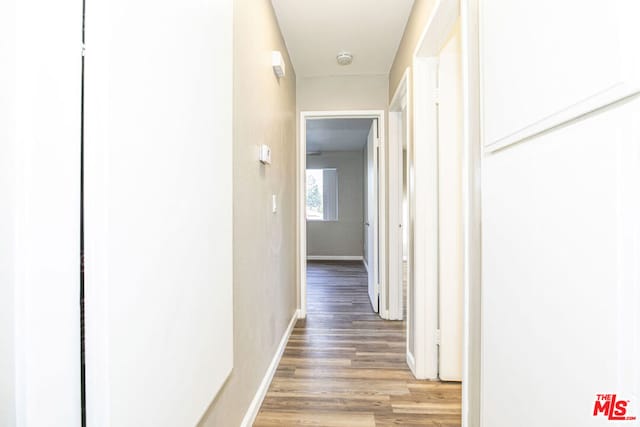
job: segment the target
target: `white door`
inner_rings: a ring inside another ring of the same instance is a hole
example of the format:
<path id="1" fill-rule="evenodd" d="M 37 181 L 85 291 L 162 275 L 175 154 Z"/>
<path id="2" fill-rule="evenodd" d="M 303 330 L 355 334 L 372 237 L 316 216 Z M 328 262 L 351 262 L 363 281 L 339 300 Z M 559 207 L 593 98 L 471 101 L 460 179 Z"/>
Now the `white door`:
<path id="1" fill-rule="evenodd" d="M 379 312 L 378 259 L 378 153 L 378 137 L 377 120 L 373 120 L 367 141 L 367 218 L 365 224 L 367 236 L 368 292 L 374 312 Z"/>
<path id="2" fill-rule="evenodd" d="M 403 149 L 406 139 L 406 96 L 397 105 L 400 111 L 390 111 L 390 133 L 392 137 L 388 146 L 389 161 L 388 165 L 389 179 L 389 207 L 388 216 L 389 222 L 388 249 L 389 271 L 388 275 L 389 303 L 389 320 L 403 320 L 403 274 L 404 232 L 406 228 L 404 224 L 403 187 Z"/>
<path id="3" fill-rule="evenodd" d="M 638 420 L 612 421 L 617 416 L 640 417 L 640 265 L 640 96 L 628 96 L 640 92 L 639 5 L 638 1 L 614 0 L 605 3 L 574 0 L 490 0 L 480 2 L 482 117 L 482 241 L 481 320 L 482 360 L 481 385 L 482 425 L 491 427 L 578 426 L 638 426 Z M 506 408 L 499 394 L 514 389 L 519 391 Z M 601 409 L 614 407 L 613 399 L 620 404 L 619 411 Z"/>

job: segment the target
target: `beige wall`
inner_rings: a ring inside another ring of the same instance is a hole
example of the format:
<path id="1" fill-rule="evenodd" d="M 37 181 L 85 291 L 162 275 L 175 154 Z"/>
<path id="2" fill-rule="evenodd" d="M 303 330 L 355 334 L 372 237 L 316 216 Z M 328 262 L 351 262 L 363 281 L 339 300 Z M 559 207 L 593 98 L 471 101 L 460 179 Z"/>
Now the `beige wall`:
<path id="1" fill-rule="evenodd" d="M 269 0 L 236 0 L 234 10 L 234 148 L 233 152 L 234 226 L 234 367 L 231 376 L 201 421 L 201 426 L 239 426 L 272 359 L 285 330 L 296 309 L 295 250 L 295 206 L 296 78 Z M 281 51 L 286 60 L 287 76 L 279 82 L 274 75 L 270 65 L 272 49 Z M 259 163 L 257 147 L 262 142 L 272 147 L 272 165 L 264 166 Z M 278 212 L 273 214 L 271 208 L 272 193 L 278 197 Z"/>
<path id="2" fill-rule="evenodd" d="M 364 217 L 363 212 L 363 190 L 364 186 L 363 151 L 336 151 L 334 152 L 324 152 L 320 155 L 307 156 L 307 169 L 336 168 L 338 179 L 338 221 L 307 221 L 307 256 L 363 256 Z"/>
<path id="3" fill-rule="evenodd" d="M 312 77 L 298 78 L 297 85 L 297 103 L 298 111 L 356 110 L 385 110 L 388 106 L 388 77 L 384 75 L 358 75 L 352 76 Z"/>
<path id="4" fill-rule="evenodd" d="M 407 67 L 412 67 L 413 54 L 435 5 L 435 0 L 415 0 L 407 25 L 390 71 L 389 82 L 389 99 L 392 98 L 399 83 Z"/>

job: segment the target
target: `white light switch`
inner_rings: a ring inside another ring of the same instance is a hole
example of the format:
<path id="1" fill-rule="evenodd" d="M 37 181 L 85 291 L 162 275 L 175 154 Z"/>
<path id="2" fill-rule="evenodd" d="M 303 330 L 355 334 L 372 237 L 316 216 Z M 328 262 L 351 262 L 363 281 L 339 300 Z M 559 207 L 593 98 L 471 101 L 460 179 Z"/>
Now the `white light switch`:
<path id="1" fill-rule="evenodd" d="M 273 194 L 272 197 L 272 212 L 275 213 L 277 212 L 277 199 L 275 194 Z"/>

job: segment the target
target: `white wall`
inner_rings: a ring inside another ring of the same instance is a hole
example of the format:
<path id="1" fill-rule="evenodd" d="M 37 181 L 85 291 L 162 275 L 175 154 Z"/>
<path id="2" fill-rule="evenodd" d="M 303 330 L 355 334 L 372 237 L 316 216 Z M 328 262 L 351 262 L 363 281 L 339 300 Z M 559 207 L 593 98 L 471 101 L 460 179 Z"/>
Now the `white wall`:
<path id="1" fill-rule="evenodd" d="M 0 46 L 3 62 L 0 81 L 0 198 L 3 207 L 1 216 L 0 271 L 0 344 L 2 348 L 0 359 L 0 424 L 24 426 L 78 426 L 80 422 L 80 392 L 79 283 L 80 261 L 79 237 L 80 117 L 80 69 L 81 3 L 67 1 L 54 3 L 44 1 L 24 2 L 4 1 L 0 7 L 2 39 Z"/>
<path id="2" fill-rule="evenodd" d="M 0 424 L 11 426 L 15 424 L 15 352 L 14 335 L 15 321 L 14 317 L 15 257 L 15 161 L 15 101 L 16 67 L 3 65 L 0 69 L 0 142 L 0 202 L 3 207 L 0 211 L 0 347 L 0 406 Z M 0 4 L 0 56 L 5 64 L 16 64 L 15 2 L 5 1 Z"/>
<path id="3" fill-rule="evenodd" d="M 638 41 L 637 25 L 630 16 L 638 17 L 630 2 L 610 2 L 605 9 L 597 3 L 579 2 L 491 0 L 482 4 L 482 62 L 485 153 L 482 168 L 482 425 L 486 427 L 528 426 L 603 426 L 611 423 L 602 416 L 593 417 L 595 394 L 617 393 L 619 399 L 629 400 L 629 416 L 640 416 L 640 315 L 640 248 L 640 100 L 637 95 L 602 109 L 604 99 L 590 96 L 616 81 L 632 86 L 640 56 L 630 45 Z M 591 113 L 575 119 L 565 114 L 578 106 Z M 544 133 L 524 139 L 531 131 Z M 497 152 L 495 147 L 514 142 Z M 624 5 L 616 16 L 616 6 Z M 557 127 L 558 120 L 567 122 Z"/>
<path id="4" fill-rule="evenodd" d="M 230 373 L 233 364 L 232 223 L 232 24 L 233 1 L 166 0 L 112 1 L 87 0 L 86 111 L 86 241 L 88 420 L 89 426 L 184 426 L 197 424 Z"/>
<path id="5" fill-rule="evenodd" d="M 16 389 L 15 356 L 15 311 L 14 307 L 15 267 L 15 222 L 14 207 L 15 201 L 13 181 L 15 171 L 13 162 L 14 162 L 13 144 L 8 134 L 9 127 L 3 127 L 4 123 L 0 126 L 2 135 L 0 139 L 6 142 L 0 150 L 0 198 L 4 207 L 0 213 L 0 263 L 0 346 L 1 350 L 0 355 L 0 422 L 6 425 L 15 425 L 15 393 Z M 4 118 L 7 111 L 3 105 L 0 109 L 0 114 Z"/>
<path id="6" fill-rule="evenodd" d="M 337 151 L 335 152 L 324 152 L 320 155 L 307 156 L 307 169 L 336 168 L 338 177 L 338 221 L 307 221 L 307 256 L 363 256 L 363 236 L 364 230 L 363 195 L 364 176 L 362 156 L 363 152 Z"/>

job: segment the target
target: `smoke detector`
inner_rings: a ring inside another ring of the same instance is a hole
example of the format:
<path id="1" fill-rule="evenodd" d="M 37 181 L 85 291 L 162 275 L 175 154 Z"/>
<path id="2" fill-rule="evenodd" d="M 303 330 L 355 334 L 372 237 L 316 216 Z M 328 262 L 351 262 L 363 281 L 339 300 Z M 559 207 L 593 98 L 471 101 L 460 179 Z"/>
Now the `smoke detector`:
<path id="1" fill-rule="evenodd" d="M 353 56 L 351 53 L 347 52 L 340 52 L 337 56 L 337 60 L 338 64 L 344 66 L 349 65 L 351 64 L 353 60 Z"/>

